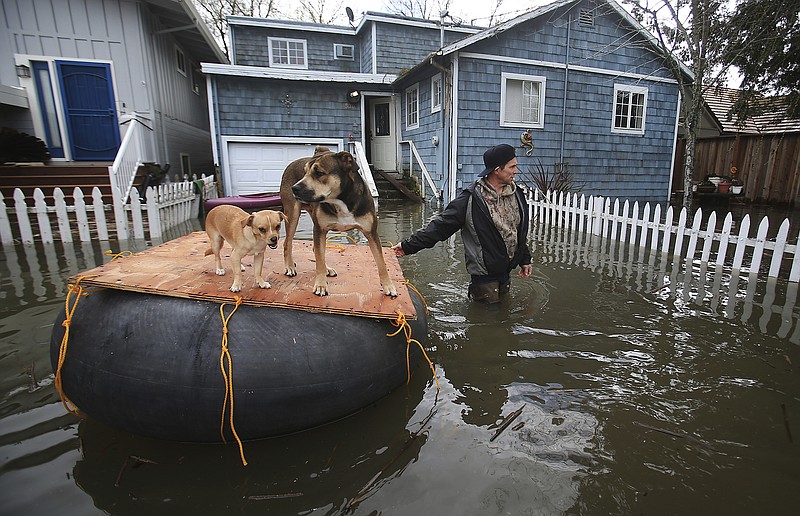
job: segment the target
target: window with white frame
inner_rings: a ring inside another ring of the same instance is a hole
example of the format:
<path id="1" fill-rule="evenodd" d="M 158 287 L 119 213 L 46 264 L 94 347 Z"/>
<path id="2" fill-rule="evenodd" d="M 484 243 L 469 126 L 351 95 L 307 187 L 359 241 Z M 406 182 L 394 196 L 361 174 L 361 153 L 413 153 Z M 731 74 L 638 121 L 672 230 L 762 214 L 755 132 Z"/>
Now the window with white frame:
<path id="1" fill-rule="evenodd" d="M 354 60 L 354 46 L 345 44 L 334 44 L 334 59 L 341 60 Z"/>
<path id="2" fill-rule="evenodd" d="M 637 135 L 643 135 L 645 131 L 645 119 L 648 89 L 643 87 L 615 84 L 614 91 L 614 98 L 612 132 L 619 133 Z"/>
<path id="3" fill-rule="evenodd" d="M 184 76 L 187 76 L 187 68 L 185 56 L 184 52 L 179 48 L 175 46 L 176 54 L 176 68 L 178 72 Z"/>
<path id="4" fill-rule="evenodd" d="M 419 127 L 419 88 L 417 84 L 407 89 L 405 93 L 406 123 L 406 129 L 414 129 Z"/>
<path id="5" fill-rule="evenodd" d="M 431 80 L 431 111 L 432 113 L 441 111 L 442 101 L 442 74 L 438 74 L 433 76 Z"/>
<path id="6" fill-rule="evenodd" d="M 503 73 L 501 77 L 502 82 L 501 89 L 501 102 L 500 125 L 507 127 L 544 128 L 544 109 L 546 78 L 542 76 L 537 76 Z"/>
<path id="7" fill-rule="evenodd" d="M 308 69 L 307 58 L 306 40 L 280 38 L 268 38 L 269 60 L 271 67 L 294 68 Z"/>

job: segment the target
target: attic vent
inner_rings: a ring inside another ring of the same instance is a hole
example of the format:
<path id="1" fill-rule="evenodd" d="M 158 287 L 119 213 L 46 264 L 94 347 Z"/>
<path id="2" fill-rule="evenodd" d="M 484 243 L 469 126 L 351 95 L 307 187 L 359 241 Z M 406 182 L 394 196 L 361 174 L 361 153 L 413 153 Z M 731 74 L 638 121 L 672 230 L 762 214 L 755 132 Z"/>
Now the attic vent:
<path id="1" fill-rule="evenodd" d="M 354 45 L 336 44 L 334 46 L 334 59 L 353 60 L 354 58 Z"/>
<path id="2" fill-rule="evenodd" d="M 594 27 L 594 20 L 595 16 L 594 14 L 594 10 L 588 9 L 581 9 L 579 13 L 579 24 L 584 27 Z"/>

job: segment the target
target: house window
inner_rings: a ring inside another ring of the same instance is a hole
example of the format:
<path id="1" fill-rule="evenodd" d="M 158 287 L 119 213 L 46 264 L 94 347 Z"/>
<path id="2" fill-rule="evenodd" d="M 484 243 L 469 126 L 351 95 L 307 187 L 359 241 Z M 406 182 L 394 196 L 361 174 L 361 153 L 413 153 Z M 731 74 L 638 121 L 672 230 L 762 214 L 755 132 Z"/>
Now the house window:
<path id="1" fill-rule="evenodd" d="M 645 119 L 648 88 L 622 85 L 615 85 L 614 92 L 614 98 L 612 132 L 626 134 L 643 135 L 645 130 Z"/>
<path id="2" fill-rule="evenodd" d="M 192 67 L 191 72 L 192 86 L 192 92 L 198 95 L 200 94 L 200 81 L 202 80 L 202 76 L 196 68 Z"/>
<path id="3" fill-rule="evenodd" d="M 354 45 L 334 44 L 334 59 L 341 60 L 354 60 Z"/>
<path id="4" fill-rule="evenodd" d="M 180 153 L 181 167 L 181 172 L 184 177 L 190 177 L 191 173 L 191 164 L 190 155 L 184 153 Z"/>
<path id="5" fill-rule="evenodd" d="M 176 68 L 178 72 L 184 76 L 187 76 L 187 71 L 185 55 L 182 50 L 176 47 Z"/>
<path id="6" fill-rule="evenodd" d="M 431 80 L 431 111 L 432 113 L 441 111 L 442 99 L 442 74 L 438 74 L 433 76 Z"/>
<path id="7" fill-rule="evenodd" d="M 307 61 L 306 41 L 302 40 L 281 38 L 268 38 L 268 42 L 270 66 L 275 67 L 308 69 Z"/>
<path id="8" fill-rule="evenodd" d="M 501 91 L 501 112 L 500 125 L 509 127 L 544 128 L 544 107 L 546 78 L 541 76 L 532 76 L 503 73 Z"/>
<path id="9" fill-rule="evenodd" d="M 418 85 L 414 85 L 414 86 L 406 90 L 405 96 L 406 118 L 406 129 L 414 129 L 419 127 L 419 90 Z"/>

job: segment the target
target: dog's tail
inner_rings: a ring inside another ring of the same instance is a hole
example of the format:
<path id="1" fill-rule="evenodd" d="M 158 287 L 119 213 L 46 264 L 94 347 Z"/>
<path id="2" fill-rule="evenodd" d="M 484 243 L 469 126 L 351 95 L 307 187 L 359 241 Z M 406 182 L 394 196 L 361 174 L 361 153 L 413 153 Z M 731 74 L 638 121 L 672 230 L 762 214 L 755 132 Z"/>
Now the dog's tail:
<path id="1" fill-rule="evenodd" d="M 212 248 L 209 247 L 204 253 L 204 256 L 207 256 L 213 254 L 213 252 Z"/>

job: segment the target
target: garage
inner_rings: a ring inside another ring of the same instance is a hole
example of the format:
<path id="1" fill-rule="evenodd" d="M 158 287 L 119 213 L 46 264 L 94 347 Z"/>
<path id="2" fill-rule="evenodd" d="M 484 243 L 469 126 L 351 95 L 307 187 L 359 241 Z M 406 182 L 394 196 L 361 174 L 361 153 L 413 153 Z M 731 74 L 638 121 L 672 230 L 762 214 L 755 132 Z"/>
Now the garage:
<path id="1" fill-rule="evenodd" d="M 222 148 L 227 151 L 226 161 L 228 165 L 226 174 L 225 189 L 226 195 L 237 195 L 266 192 L 279 192 L 281 176 L 287 164 L 296 159 L 311 156 L 317 145 L 323 145 L 335 150 L 339 149 L 341 141 L 286 142 L 274 141 L 238 141 L 228 140 Z"/>

